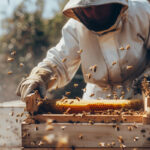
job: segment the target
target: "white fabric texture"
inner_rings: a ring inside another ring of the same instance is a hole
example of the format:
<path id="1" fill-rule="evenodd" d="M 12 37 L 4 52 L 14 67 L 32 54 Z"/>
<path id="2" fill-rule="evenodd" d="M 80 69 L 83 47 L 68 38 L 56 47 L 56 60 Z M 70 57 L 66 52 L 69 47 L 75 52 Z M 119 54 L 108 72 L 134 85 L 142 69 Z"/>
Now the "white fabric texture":
<path id="1" fill-rule="evenodd" d="M 59 77 L 52 89 L 54 89 L 56 86 L 61 87 L 65 86 L 73 77 L 81 64 L 85 80 L 87 84 L 87 88 L 86 92 L 83 96 L 84 99 L 91 99 L 106 98 L 111 95 L 113 95 L 113 91 L 117 92 L 118 97 L 122 96 L 122 91 L 126 92 L 125 93 L 125 98 L 130 98 L 135 96 L 131 87 L 133 80 L 138 77 L 145 72 L 149 72 L 149 69 L 147 63 L 149 63 L 148 52 L 150 48 L 150 3 L 145 0 L 87 0 L 70 0 L 66 7 L 64 11 L 66 11 L 76 7 L 84 6 L 86 7 L 92 5 L 103 5 L 106 1 L 110 3 L 114 2 L 119 3 L 129 8 L 123 12 L 117 20 L 115 24 L 109 30 L 97 33 L 89 30 L 80 22 L 74 19 L 70 19 L 65 25 L 62 30 L 62 37 L 59 43 L 54 47 L 49 50 L 46 57 L 43 61 L 38 64 L 38 67 L 45 68 L 51 70 L 51 65 L 57 65 L 57 68 L 52 72 Z M 97 67 L 97 71 L 93 73 L 89 68 L 94 65 L 98 66 Z M 89 79 L 86 74 L 91 73 L 91 78 Z M 83 51 L 80 55 L 78 52 L 81 48 Z M 127 69 L 128 65 L 133 67 L 131 69 Z M 119 84 L 123 86 L 121 88 L 117 88 Z M 125 50 L 119 50 L 122 46 Z M 102 90 L 107 87 L 109 87 L 108 90 Z M 95 96 L 90 97 L 91 93 Z M 65 57 L 66 61 L 62 61 Z M 128 49 L 126 48 L 130 45 Z M 113 65 L 114 62 L 117 63 Z"/>

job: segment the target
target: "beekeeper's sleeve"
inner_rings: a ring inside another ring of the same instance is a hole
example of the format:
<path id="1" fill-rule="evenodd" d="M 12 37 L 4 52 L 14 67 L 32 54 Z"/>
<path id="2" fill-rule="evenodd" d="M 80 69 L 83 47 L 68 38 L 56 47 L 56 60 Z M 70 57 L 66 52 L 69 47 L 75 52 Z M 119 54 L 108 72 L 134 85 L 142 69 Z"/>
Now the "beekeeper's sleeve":
<path id="1" fill-rule="evenodd" d="M 76 26 L 76 21 L 75 21 L 72 19 L 70 19 L 64 26 L 62 30 L 62 37 L 59 43 L 54 47 L 48 50 L 46 58 L 41 62 L 38 65 L 38 67 L 44 68 L 50 71 L 50 72 L 52 71 L 54 76 L 57 78 L 56 82 L 51 89 L 53 89 L 56 87 L 60 87 L 58 88 L 65 86 L 73 77 L 78 69 L 80 65 L 80 54 L 77 52 L 81 49 L 79 49 L 79 44 Z"/>

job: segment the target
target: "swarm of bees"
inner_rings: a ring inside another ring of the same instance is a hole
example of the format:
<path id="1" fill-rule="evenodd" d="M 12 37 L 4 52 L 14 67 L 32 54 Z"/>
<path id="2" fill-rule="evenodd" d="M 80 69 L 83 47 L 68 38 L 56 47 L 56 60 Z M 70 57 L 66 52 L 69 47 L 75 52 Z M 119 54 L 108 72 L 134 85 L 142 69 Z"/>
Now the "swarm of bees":
<path id="1" fill-rule="evenodd" d="M 15 61 L 15 57 L 14 56 L 16 55 L 16 51 L 13 51 L 9 54 L 11 55 L 7 57 L 7 62 L 9 63 L 13 63 Z M 11 71 L 10 69 L 7 73 L 8 75 L 12 75 L 13 73 L 12 69 Z M 20 69 L 21 68 L 25 66 L 24 65 L 21 61 L 19 64 Z"/>
<path id="2" fill-rule="evenodd" d="M 123 51 L 124 50 L 128 50 L 132 47 L 129 45 L 129 44 L 125 46 L 127 47 L 123 47 L 123 46 L 119 48 L 119 49 Z"/>
<path id="3" fill-rule="evenodd" d="M 142 82 L 142 89 L 145 95 L 146 96 L 150 96 L 150 83 L 145 77 L 144 80 Z"/>
<path id="4" fill-rule="evenodd" d="M 140 109 L 139 111 L 132 110 L 130 111 L 127 109 L 114 110 L 108 109 L 110 110 L 107 110 L 99 112 L 94 112 L 96 114 L 100 114 L 105 115 L 109 114 L 110 115 L 121 115 L 128 114 L 132 115 L 137 114 L 141 114 L 141 113 Z M 68 144 L 68 138 L 66 137 L 61 137 L 59 142 L 58 143 L 58 147 L 61 147 Z M 114 142 L 110 143 L 106 143 L 100 142 L 97 144 L 101 147 L 112 147 L 116 145 L 116 143 Z M 47 123 L 46 131 L 50 131 L 54 130 L 54 126 L 52 124 L 53 120 L 48 120 Z M 126 146 L 124 140 L 122 136 L 118 136 L 118 142 L 120 143 L 120 147 L 123 149 L 127 147 Z M 44 140 L 48 142 L 48 143 L 52 143 L 53 139 L 54 141 L 54 136 L 53 134 L 49 134 L 49 135 L 44 137 Z M 94 65 L 90 67 L 89 70 L 94 73 L 98 70 L 97 65 Z M 120 50 L 128 50 L 130 49 L 130 45 L 125 46 L 127 47 L 121 47 Z M 114 90 L 112 97 L 113 95 L 114 99 L 118 99 L 116 90 L 115 92 Z M 85 139 L 83 134 L 79 134 L 78 138 L 81 140 Z M 85 76 L 89 79 L 91 79 L 93 74 L 89 73 Z M 67 97 L 63 97 L 61 101 L 65 103 L 67 103 Z M 65 114 L 69 114 L 71 110 L 71 108 L 69 108 L 63 113 Z M 132 131 L 134 128 L 134 126 L 128 126 L 128 131 Z M 116 131 L 120 131 L 120 127 L 117 125 L 116 124 L 115 129 Z M 133 141 L 135 142 L 139 140 L 139 137 L 134 137 Z M 132 66 L 127 66 L 126 69 L 128 70 L 130 70 L 134 67 Z M 125 93 L 123 90 L 121 93 L 122 99 L 124 98 Z M 89 120 L 89 124 L 92 125 L 94 124 L 94 122 L 93 120 Z M 116 87 L 117 89 L 121 89 L 122 87 L 121 85 L 117 85 Z M 68 91 L 69 92 L 65 92 L 65 95 L 68 96 L 72 93 Z M 80 84 L 74 83 L 74 87 L 77 88 L 79 85 Z M 76 97 L 75 99 L 76 101 L 80 101 L 82 100 L 78 97 Z M 86 113 L 81 113 L 81 115 L 82 117 L 87 115 L 87 111 Z M 64 64 L 67 60 L 67 58 L 64 58 L 62 61 Z M 117 62 L 115 61 L 111 63 L 113 66 L 117 64 Z M 66 126 L 61 126 L 61 129 L 64 130 L 66 129 Z M 114 123 L 118 122 L 116 120 L 112 118 L 112 122 Z M 93 97 L 96 95 L 93 92 L 91 95 L 88 96 Z M 84 51 L 82 50 L 76 52 L 79 54 L 80 54 Z M 102 90 L 106 91 L 110 89 L 109 88 L 107 87 Z M 57 79 L 56 77 L 52 77 L 51 81 L 52 80 L 56 80 Z M 71 102 L 70 100 L 70 104 L 72 104 L 74 103 L 73 99 Z M 9 58 L 9 61 L 13 61 L 13 59 Z M 86 92 L 86 88 L 85 89 L 84 87 L 83 92 Z M 38 144 L 41 145 L 43 144 L 42 140 L 41 143 Z M 146 86 L 150 86 L 148 85 L 146 84 Z M 38 130 L 38 128 L 35 129 Z M 73 115 L 75 116 L 74 113 Z M 88 112 L 90 113 L 92 112 Z M 93 111 L 92 113 L 93 115 Z M 124 121 L 126 121 L 125 119 Z"/>

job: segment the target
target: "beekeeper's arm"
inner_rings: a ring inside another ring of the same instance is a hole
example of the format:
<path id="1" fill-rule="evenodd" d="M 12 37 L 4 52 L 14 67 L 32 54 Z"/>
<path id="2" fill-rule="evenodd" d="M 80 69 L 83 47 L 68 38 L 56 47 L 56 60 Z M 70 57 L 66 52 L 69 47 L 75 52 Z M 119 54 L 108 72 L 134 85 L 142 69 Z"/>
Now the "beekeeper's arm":
<path id="1" fill-rule="evenodd" d="M 57 87 L 59 88 L 65 86 L 73 77 L 78 69 L 80 65 L 80 55 L 76 52 L 80 50 L 79 49 L 78 37 L 76 29 L 76 21 L 70 19 L 63 28 L 62 31 L 62 37 L 59 43 L 54 47 L 49 50 L 48 50 L 46 58 L 41 62 L 31 71 L 30 75 L 19 84 L 17 91 L 17 95 L 20 96 L 22 100 L 24 100 L 26 96 L 30 93 L 35 90 L 38 90 L 42 98 L 46 95 L 46 91 L 49 89 L 51 90 L 56 88 Z"/>

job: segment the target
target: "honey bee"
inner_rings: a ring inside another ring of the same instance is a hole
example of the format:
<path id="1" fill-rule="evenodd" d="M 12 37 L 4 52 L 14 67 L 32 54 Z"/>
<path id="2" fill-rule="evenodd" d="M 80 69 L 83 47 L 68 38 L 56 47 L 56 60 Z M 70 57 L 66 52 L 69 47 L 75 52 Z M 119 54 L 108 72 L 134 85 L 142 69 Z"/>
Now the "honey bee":
<path id="1" fill-rule="evenodd" d="M 92 76 L 90 73 L 88 74 L 85 75 L 89 78 L 87 79 L 91 79 L 91 75 Z"/>
<path id="2" fill-rule="evenodd" d="M 128 130 L 131 131 L 133 130 L 133 127 L 132 126 L 128 126 Z"/>
<path id="3" fill-rule="evenodd" d="M 8 71 L 8 75 L 12 75 L 14 73 L 12 71 Z"/>
<path id="4" fill-rule="evenodd" d="M 123 47 L 118 48 L 121 50 L 125 50 L 125 48 Z"/>
<path id="5" fill-rule="evenodd" d="M 80 54 L 84 51 L 82 49 L 76 52 L 78 53 L 79 54 Z"/>
<path id="6" fill-rule="evenodd" d="M 68 137 L 66 136 L 62 136 L 58 138 L 58 139 L 57 147 L 59 148 L 66 147 L 69 143 Z"/>
<path id="7" fill-rule="evenodd" d="M 46 127 L 46 131 L 51 131 L 55 128 L 51 125 L 47 125 Z"/>
<path id="8" fill-rule="evenodd" d="M 128 71 L 129 70 L 133 69 L 133 66 L 128 66 L 126 67 Z"/>
<path id="9" fill-rule="evenodd" d="M 65 96 L 61 99 L 61 102 L 63 102 L 67 99 L 69 98 Z"/>
<path id="10" fill-rule="evenodd" d="M 70 92 L 65 92 L 65 95 L 70 95 L 72 93 Z"/>
<path id="11" fill-rule="evenodd" d="M 68 108 L 64 113 L 64 114 L 68 114 L 71 109 L 72 108 Z"/>
<path id="12" fill-rule="evenodd" d="M 126 50 L 129 50 L 130 49 L 130 45 L 129 44 L 126 46 Z"/>
<path id="13" fill-rule="evenodd" d="M 97 70 L 97 65 L 94 65 L 89 68 L 89 69 L 94 72 L 98 71 Z"/>
<path id="14" fill-rule="evenodd" d="M 49 134 L 50 135 L 44 136 L 43 139 L 44 141 L 48 142 L 50 144 L 53 142 L 54 138 L 55 137 L 54 134 Z M 41 144 L 40 143 L 38 144 L 39 146 L 45 144 L 42 141 L 40 141 L 41 142 Z M 40 144 L 40 145 L 39 144 Z"/>
<path id="15" fill-rule="evenodd" d="M 73 99 L 69 104 L 73 104 L 74 103 Z"/>
<path id="16" fill-rule="evenodd" d="M 7 61 L 10 62 L 14 61 L 14 58 L 10 57 L 9 58 L 8 56 Z"/>
<path id="17" fill-rule="evenodd" d="M 57 67 L 57 65 L 52 65 L 52 66 L 55 70 Z"/>
<path id="18" fill-rule="evenodd" d="M 98 145 L 102 147 L 106 146 L 105 145 L 105 143 L 104 142 L 100 142 Z"/>
<path id="19" fill-rule="evenodd" d="M 111 145 L 114 146 L 117 144 L 114 142 L 112 142 Z"/>
<path id="20" fill-rule="evenodd" d="M 108 94 L 106 98 L 111 98 L 111 94 Z"/>
<path id="21" fill-rule="evenodd" d="M 138 141 L 139 139 L 139 137 L 135 137 L 134 140 L 134 141 Z"/>
<path id="22" fill-rule="evenodd" d="M 118 140 L 120 143 L 124 143 L 123 137 L 122 136 L 118 136 Z"/>
<path id="23" fill-rule="evenodd" d="M 14 114 L 14 112 L 9 113 L 10 116 L 13 116 Z"/>
<path id="24" fill-rule="evenodd" d="M 63 58 L 62 61 L 63 63 L 67 61 L 67 58 Z"/>
<path id="25" fill-rule="evenodd" d="M 127 88 L 128 93 L 130 90 L 130 88 Z"/>
<path id="26" fill-rule="evenodd" d="M 56 80 L 57 80 L 57 76 L 55 75 L 50 78 L 51 81 Z"/>
<path id="27" fill-rule="evenodd" d="M 61 126 L 61 128 L 63 131 L 66 127 L 67 126 Z"/>
<path id="28" fill-rule="evenodd" d="M 117 85 L 117 89 L 121 89 L 122 86 L 121 85 Z"/>
<path id="29" fill-rule="evenodd" d="M 46 121 L 47 125 L 51 125 L 53 122 L 53 120 L 51 119 L 49 119 Z"/>
<path id="30" fill-rule="evenodd" d="M 22 63 L 20 63 L 19 66 L 22 67 L 25 65 Z"/>
<path id="31" fill-rule="evenodd" d="M 96 72 L 97 70 L 97 65 L 94 65 L 93 67 L 93 71 Z"/>
<path id="32" fill-rule="evenodd" d="M 74 86 L 76 89 L 79 85 L 75 83 Z"/>
<path id="33" fill-rule="evenodd" d="M 79 101 L 82 100 L 78 97 L 75 98 Z"/>
<path id="34" fill-rule="evenodd" d="M 118 63 L 115 61 L 111 64 L 114 65 Z"/>
<path id="35" fill-rule="evenodd" d="M 82 92 L 86 92 L 86 88 L 82 89 L 84 91 Z"/>
<path id="36" fill-rule="evenodd" d="M 121 143 L 120 148 L 123 150 L 124 150 L 125 147 L 126 149 L 126 145 L 122 144 Z"/>
<path id="37" fill-rule="evenodd" d="M 92 97 L 96 94 L 93 93 L 89 96 Z"/>
<path id="38" fill-rule="evenodd" d="M 115 127 L 116 131 L 120 131 L 120 130 L 119 126 L 117 126 Z"/>
<path id="39" fill-rule="evenodd" d="M 35 131 L 38 131 L 39 129 L 37 125 L 35 128 Z"/>
<path id="40" fill-rule="evenodd" d="M 83 135 L 81 133 L 79 136 L 79 139 L 83 139 Z"/>
<path id="41" fill-rule="evenodd" d="M 13 57 L 16 53 L 16 51 L 12 51 L 11 54 Z"/>

